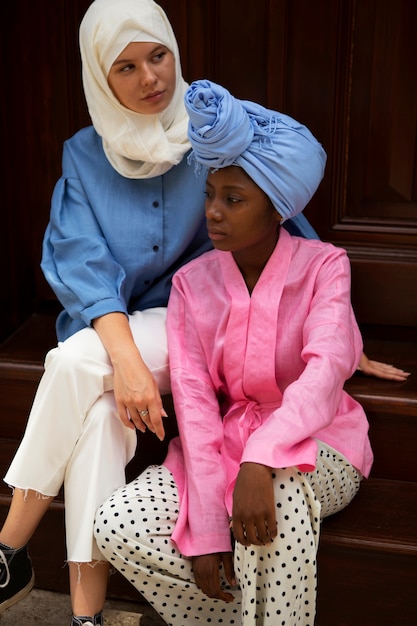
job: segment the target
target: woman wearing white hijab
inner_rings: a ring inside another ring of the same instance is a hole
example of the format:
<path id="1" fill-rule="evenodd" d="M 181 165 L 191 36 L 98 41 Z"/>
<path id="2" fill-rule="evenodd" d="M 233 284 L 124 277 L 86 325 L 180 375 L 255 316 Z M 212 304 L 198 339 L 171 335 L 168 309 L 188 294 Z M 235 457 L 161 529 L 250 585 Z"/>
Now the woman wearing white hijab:
<path id="1" fill-rule="evenodd" d="M 22 443 L 4 480 L 15 488 L 10 513 L 0 535 L 0 613 L 20 599 L 33 587 L 33 573 L 26 545 L 47 508 L 64 483 L 67 545 L 74 624 L 101 624 L 108 571 L 93 538 L 93 524 L 96 508 L 115 488 L 125 483 L 125 466 L 134 455 L 136 444 L 135 427 L 142 431 L 148 426 L 161 440 L 164 435 L 161 394 L 169 392 L 165 322 L 166 306 L 173 272 L 184 263 L 210 248 L 204 221 L 204 176 L 197 176 L 185 157 L 191 148 L 187 138 L 187 118 L 183 98 L 187 85 L 182 77 L 177 43 L 165 13 L 151 0 L 95 0 L 87 11 L 79 30 L 84 89 L 93 125 L 80 131 L 64 145 L 63 173 L 54 190 L 50 221 L 44 239 L 42 269 L 64 308 L 57 321 L 58 347 L 47 353 L 45 373 L 40 383 Z"/>

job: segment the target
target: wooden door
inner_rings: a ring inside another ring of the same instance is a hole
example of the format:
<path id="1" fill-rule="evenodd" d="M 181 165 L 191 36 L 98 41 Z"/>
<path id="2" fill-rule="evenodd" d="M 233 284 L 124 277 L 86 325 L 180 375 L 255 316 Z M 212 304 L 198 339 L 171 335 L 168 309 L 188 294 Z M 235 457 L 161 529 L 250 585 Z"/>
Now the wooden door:
<path id="1" fill-rule="evenodd" d="M 180 46 L 185 79 L 209 78 L 226 86 L 238 97 L 252 99 L 289 114 L 306 124 L 323 144 L 328 155 L 326 175 L 306 213 L 322 238 L 347 248 L 352 262 L 354 304 L 359 321 L 417 326 L 417 224 L 416 191 L 417 53 L 417 4 L 412 0 L 247 0 L 159 0 L 172 21 Z M 40 301 L 54 299 L 39 269 L 42 238 L 48 218 L 52 188 L 60 173 L 62 142 L 89 120 L 81 88 L 77 32 L 79 22 L 90 1 L 86 0 L 18 0 L 0 7 L 3 85 L 0 109 L 2 140 L 2 227 L 0 231 L 0 262 L 3 285 L 0 310 L 0 339 L 11 333 Z"/>
<path id="2" fill-rule="evenodd" d="M 288 113 L 308 126 L 325 147 L 328 157 L 326 175 L 315 197 L 305 212 L 322 238 L 347 248 L 352 264 L 352 296 L 357 316 L 360 322 L 417 326 L 417 174 L 416 159 L 417 133 L 417 4 L 411 0 L 259 0 L 255 3 L 248 1 L 218 0 L 194 2 L 164 0 L 163 4 L 176 23 L 187 79 L 207 77 L 226 86 L 238 97 L 256 100 L 269 107 Z"/>

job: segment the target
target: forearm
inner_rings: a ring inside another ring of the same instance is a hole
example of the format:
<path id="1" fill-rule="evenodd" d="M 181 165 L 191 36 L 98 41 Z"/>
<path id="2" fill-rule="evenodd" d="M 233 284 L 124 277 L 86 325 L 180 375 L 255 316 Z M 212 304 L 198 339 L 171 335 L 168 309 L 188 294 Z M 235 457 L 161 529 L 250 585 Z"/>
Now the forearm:
<path id="1" fill-rule="evenodd" d="M 133 352 L 139 357 L 145 367 L 142 358 L 133 338 L 129 323 L 128 317 L 124 313 L 114 312 L 102 316 L 93 320 L 93 326 L 100 338 L 108 354 L 113 366 L 117 366 Z"/>
<path id="2" fill-rule="evenodd" d="M 128 317 L 122 313 L 114 312 L 95 319 L 93 325 L 101 340 L 108 354 L 113 366 L 114 376 L 114 392 L 120 418 L 126 426 L 135 426 L 143 432 L 146 427 L 157 434 L 160 439 L 164 439 L 164 429 L 162 421 L 162 416 L 166 415 L 155 379 L 143 359 L 138 348 L 135 343 L 130 327 Z"/>

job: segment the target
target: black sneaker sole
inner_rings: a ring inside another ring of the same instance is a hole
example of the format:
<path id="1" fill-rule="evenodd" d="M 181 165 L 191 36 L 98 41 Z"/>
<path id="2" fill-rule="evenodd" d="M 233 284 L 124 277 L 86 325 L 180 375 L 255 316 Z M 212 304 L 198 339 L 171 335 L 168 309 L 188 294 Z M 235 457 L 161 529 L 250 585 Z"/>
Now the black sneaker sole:
<path id="1" fill-rule="evenodd" d="M 0 606 L 0 615 L 6 610 L 22 600 L 28 595 L 34 586 L 35 578 L 34 572 L 32 572 L 32 576 L 28 584 L 22 589 L 13 596 L 3 602 Z"/>

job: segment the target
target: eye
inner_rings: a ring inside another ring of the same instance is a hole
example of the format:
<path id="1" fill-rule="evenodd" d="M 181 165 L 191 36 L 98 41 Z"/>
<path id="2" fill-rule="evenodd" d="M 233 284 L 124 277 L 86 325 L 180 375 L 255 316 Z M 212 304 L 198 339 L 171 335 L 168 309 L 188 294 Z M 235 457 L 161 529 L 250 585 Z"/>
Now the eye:
<path id="1" fill-rule="evenodd" d="M 168 51 L 164 49 L 162 49 L 154 54 L 152 57 L 152 61 L 155 63 L 160 63 L 164 58 L 167 54 Z"/>
<path id="2" fill-rule="evenodd" d="M 204 194 L 207 199 L 211 199 L 213 197 L 213 193 L 207 190 L 203 192 L 205 193 Z"/>
<path id="3" fill-rule="evenodd" d="M 241 202 L 241 199 L 238 197 L 230 196 L 226 198 L 226 200 L 228 203 L 233 204 Z"/>
<path id="4" fill-rule="evenodd" d="M 165 50 L 164 52 L 161 52 L 155 55 L 154 58 L 157 61 L 159 61 L 163 59 L 166 54 Z"/>
<path id="5" fill-rule="evenodd" d="M 120 73 L 125 73 L 135 68 L 134 64 L 129 63 L 129 64 L 120 67 L 119 70 Z"/>

